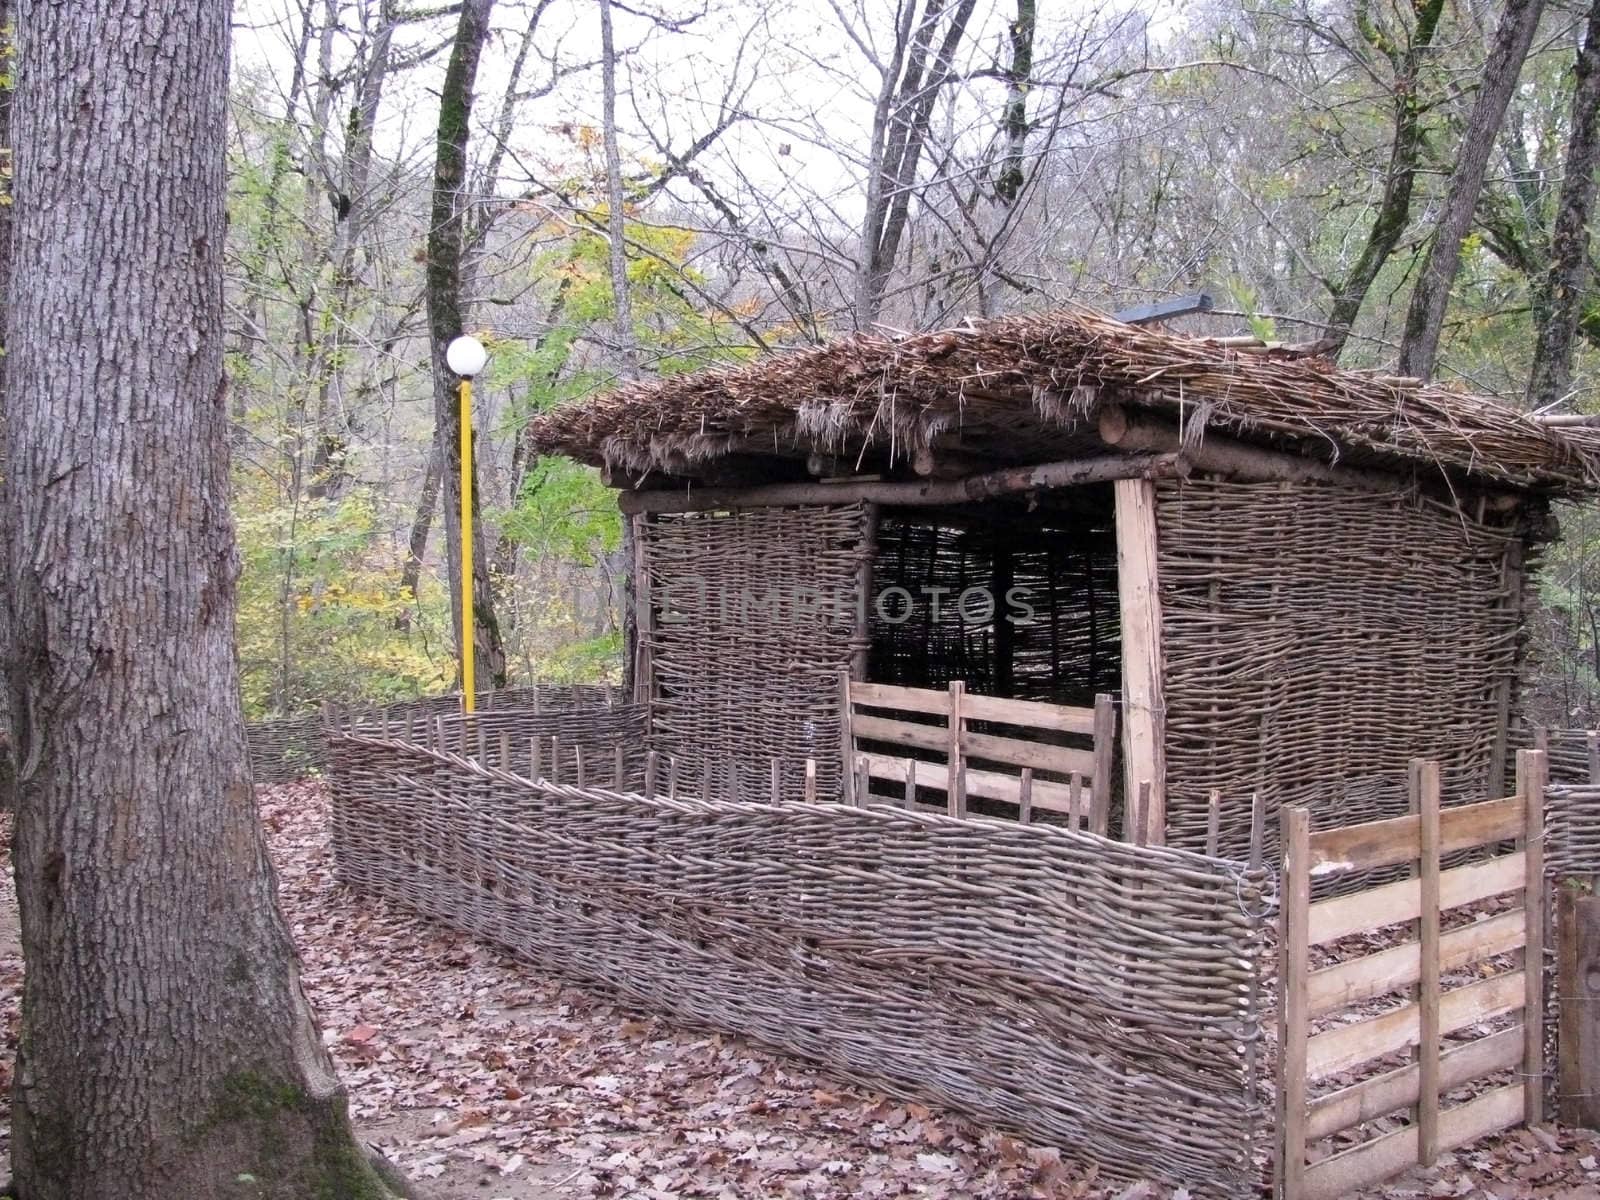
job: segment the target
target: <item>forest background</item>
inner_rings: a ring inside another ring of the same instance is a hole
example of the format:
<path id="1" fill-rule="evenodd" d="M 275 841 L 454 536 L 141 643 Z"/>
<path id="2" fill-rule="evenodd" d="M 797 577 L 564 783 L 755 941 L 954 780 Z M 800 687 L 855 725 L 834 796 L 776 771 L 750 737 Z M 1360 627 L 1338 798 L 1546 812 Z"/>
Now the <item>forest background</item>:
<path id="1" fill-rule="evenodd" d="M 460 328 L 485 340 L 493 357 L 476 390 L 482 681 L 594 680 L 620 677 L 621 524 L 598 472 L 531 453 L 523 434 L 531 415 L 632 378 L 700 369 L 874 328 L 905 332 L 1074 302 L 1108 310 L 1205 289 L 1217 307 L 1176 327 L 1316 344 L 1343 366 L 1400 368 L 1551 413 L 1599 411 L 1600 301 L 1591 246 L 1600 98 L 1600 5 L 1454 0 L 1201 0 L 1195 3 L 1067 3 L 1057 0 L 483 0 L 242 0 L 234 16 L 227 293 L 235 506 L 243 565 L 238 639 L 247 714 L 295 713 L 327 700 L 387 701 L 452 687 L 453 401 L 437 348 Z M 1543 561 L 1536 637 L 1542 717 L 1565 724 L 1600 720 L 1600 513 L 1563 506 L 1563 540 Z"/>

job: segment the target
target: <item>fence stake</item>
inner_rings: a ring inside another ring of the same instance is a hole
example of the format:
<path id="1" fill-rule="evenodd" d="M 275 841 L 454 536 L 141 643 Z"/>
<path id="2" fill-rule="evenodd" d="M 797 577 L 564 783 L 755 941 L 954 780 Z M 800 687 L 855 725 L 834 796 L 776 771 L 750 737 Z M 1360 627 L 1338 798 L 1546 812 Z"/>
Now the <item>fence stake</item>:
<path id="1" fill-rule="evenodd" d="M 947 756 L 948 760 L 947 792 L 949 815 L 961 818 L 967 815 L 966 782 L 962 741 L 965 719 L 963 711 L 964 682 L 956 679 L 949 684 L 951 710 L 949 719 Z"/>
<path id="2" fill-rule="evenodd" d="M 857 757 L 855 768 L 856 785 L 855 790 L 855 805 L 862 807 L 867 806 L 871 801 L 869 768 L 867 758 L 863 755 Z"/>
<path id="3" fill-rule="evenodd" d="M 1213 788 L 1210 792 L 1208 802 L 1208 817 L 1206 847 L 1206 855 L 1213 857 L 1217 856 L 1219 847 L 1220 833 L 1220 789 Z"/>
<path id="4" fill-rule="evenodd" d="M 1306 1070 L 1306 1045 L 1309 1029 L 1307 994 L 1310 890 L 1309 851 L 1310 826 L 1308 810 L 1293 807 L 1281 810 L 1282 883 L 1280 901 L 1280 967 L 1278 1140 L 1277 1167 L 1280 1198 L 1295 1200 L 1302 1194 L 1305 1174 Z"/>
<path id="5" fill-rule="evenodd" d="M 1251 798 L 1252 814 L 1249 864 L 1252 869 L 1260 869 L 1264 862 L 1265 803 L 1259 792 L 1253 792 Z"/>
<path id="6" fill-rule="evenodd" d="M 536 735 L 530 739 L 530 779 L 538 780 L 543 777 L 541 758 L 541 739 Z"/>
<path id="7" fill-rule="evenodd" d="M 574 746 L 576 781 L 577 787 L 582 788 L 587 787 L 587 777 L 584 747 L 579 744 Z"/>
<path id="8" fill-rule="evenodd" d="M 916 804 L 916 792 L 917 788 L 916 771 L 916 760 L 910 757 L 904 758 L 905 786 L 903 801 L 904 807 L 908 809 L 914 809 Z"/>
<path id="9" fill-rule="evenodd" d="M 1420 977 L 1417 991 L 1419 1008 L 1419 1044 L 1417 1050 L 1419 1078 L 1419 1100 L 1417 1108 L 1419 1163 L 1431 1167 L 1439 1155 L 1441 1021 L 1440 936 L 1440 775 L 1438 762 L 1430 760 L 1412 760 L 1411 783 L 1419 818 L 1419 855 L 1420 916 L 1418 922 Z"/>
<path id="10" fill-rule="evenodd" d="M 1600 731 L 1591 730 L 1586 733 L 1586 741 L 1588 756 L 1589 782 L 1593 785 L 1600 785 Z"/>
<path id="11" fill-rule="evenodd" d="M 1020 771 L 1019 790 L 1019 822 L 1025 824 L 1031 823 L 1032 816 L 1033 790 L 1033 768 L 1025 767 Z M 1071 822 L 1075 826 L 1075 813 Z M 1076 797 L 1076 788 L 1072 795 Z"/>
<path id="12" fill-rule="evenodd" d="M 509 771 L 511 767 L 510 737 L 508 732 L 501 732 L 499 736 L 499 742 L 498 765 L 501 769 Z"/>
<path id="13" fill-rule="evenodd" d="M 670 799 L 676 799 L 678 788 L 678 760 L 676 755 L 670 755 L 668 765 L 668 795 Z"/>
<path id="14" fill-rule="evenodd" d="M 654 799 L 657 791 L 658 761 L 658 752 L 654 750 L 649 750 L 646 755 L 644 783 L 644 793 L 647 798 Z"/>
<path id="15" fill-rule="evenodd" d="M 817 765 L 815 759 L 807 758 L 805 762 L 805 772 L 804 795 L 805 803 L 814 804 L 817 799 Z"/>
<path id="16" fill-rule="evenodd" d="M 1517 791 L 1524 801 L 1525 817 L 1523 848 L 1526 859 L 1526 888 L 1523 899 L 1526 922 L 1525 947 L 1523 951 L 1525 979 L 1524 1036 L 1524 1122 L 1530 1126 L 1541 1124 L 1543 1115 L 1543 998 L 1544 994 L 1543 807 L 1548 756 L 1541 750 L 1518 750 L 1516 763 Z"/>
<path id="17" fill-rule="evenodd" d="M 711 800 L 712 792 L 712 768 L 709 756 L 702 759 L 701 800 Z"/>
<path id="18" fill-rule="evenodd" d="M 550 739 L 551 755 L 550 771 L 549 778 L 552 783 L 560 783 L 560 743 L 558 735 L 552 735 Z"/>
<path id="19" fill-rule="evenodd" d="M 781 774 L 780 760 L 776 757 L 772 757 L 770 764 L 770 800 L 774 805 L 782 803 Z"/>
<path id="20" fill-rule="evenodd" d="M 619 792 L 625 790 L 625 752 L 622 745 L 618 744 L 614 749 L 614 789 Z"/>
<path id="21" fill-rule="evenodd" d="M 840 694 L 841 780 L 842 801 L 847 804 L 855 804 L 854 753 L 853 710 L 850 685 L 851 681 L 848 669 L 840 672 Z"/>
<path id="22" fill-rule="evenodd" d="M 1148 844 L 1148 827 L 1147 822 L 1150 810 L 1152 795 L 1152 783 L 1148 780 L 1141 780 L 1138 787 L 1138 800 L 1134 824 L 1134 845 L 1143 846 Z"/>

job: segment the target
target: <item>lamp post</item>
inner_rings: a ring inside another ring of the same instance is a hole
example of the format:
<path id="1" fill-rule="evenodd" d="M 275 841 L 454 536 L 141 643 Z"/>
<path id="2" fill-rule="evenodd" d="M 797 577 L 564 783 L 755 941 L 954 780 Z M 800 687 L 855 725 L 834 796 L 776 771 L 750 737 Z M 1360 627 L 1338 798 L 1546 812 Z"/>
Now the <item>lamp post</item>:
<path id="1" fill-rule="evenodd" d="M 471 405 L 472 379 L 484 369 L 488 358 L 487 350 L 480 341 L 469 336 L 459 336 L 447 346 L 446 359 L 449 368 L 459 379 L 460 473 L 460 537 L 461 673 L 464 712 L 475 712 L 475 614 L 473 602 L 474 561 L 472 516 L 473 480 Z"/>

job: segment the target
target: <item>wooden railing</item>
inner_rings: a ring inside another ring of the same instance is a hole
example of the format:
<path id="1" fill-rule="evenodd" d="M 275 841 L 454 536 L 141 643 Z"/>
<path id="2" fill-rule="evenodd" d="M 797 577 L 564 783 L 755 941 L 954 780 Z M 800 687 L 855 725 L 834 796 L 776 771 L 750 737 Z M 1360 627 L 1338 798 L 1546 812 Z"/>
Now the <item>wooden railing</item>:
<path id="1" fill-rule="evenodd" d="M 1034 810 L 1055 811 L 1103 836 L 1108 831 L 1116 721 L 1112 698 L 1100 695 L 1092 709 L 969 694 L 959 681 L 940 691 L 849 680 L 841 682 L 843 707 L 850 717 L 846 746 L 846 799 L 857 804 L 883 800 L 914 804 L 923 789 L 942 792 L 951 815 L 965 815 L 969 796 L 1017 806 L 1019 819 L 1027 821 Z M 898 784 L 899 797 L 873 793 L 874 781 Z M 1066 738 L 1080 739 L 1084 745 L 1066 744 Z M 863 743 L 884 749 L 863 750 Z"/>
<path id="2" fill-rule="evenodd" d="M 1543 1077 L 1542 1004 L 1542 816 L 1545 758 L 1537 750 L 1518 753 L 1516 795 L 1441 811 L 1438 764 L 1418 759 L 1411 766 L 1412 815 L 1312 833 L 1306 809 L 1285 808 L 1282 817 L 1278 1195 L 1285 1200 L 1333 1200 L 1496 1131 L 1541 1117 Z M 1409 940 L 1310 970 L 1310 949 L 1405 922 L 1413 923 Z M 1411 1123 L 1308 1164 L 1308 1148 L 1326 1138 L 1406 1107 Z M 1312 879 L 1410 865 L 1411 877 L 1312 902 Z M 1407 1051 L 1413 1061 L 1309 1100 L 1310 1086 Z M 1313 1032 L 1313 1023 L 1402 989 L 1411 1000 L 1373 1016 Z M 1508 893 L 1519 905 L 1441 932 L 1441 913 Z M 1521 965 L 1445 991 L 1440 976 L 1508 954 L 1520 954 Z M 1466 1101 L 1445 1107 L 1445 1095 L 1487 1075 L 1520 1068 L 1520 1081 L 1488 1087 Z M 1443 1041 L 1484 1021 L 1520 1013 L 1520 1023 L 1482 1036 Z M 1514 841 L 1517 848 L 1443 869 L 1442 857 Z"/>

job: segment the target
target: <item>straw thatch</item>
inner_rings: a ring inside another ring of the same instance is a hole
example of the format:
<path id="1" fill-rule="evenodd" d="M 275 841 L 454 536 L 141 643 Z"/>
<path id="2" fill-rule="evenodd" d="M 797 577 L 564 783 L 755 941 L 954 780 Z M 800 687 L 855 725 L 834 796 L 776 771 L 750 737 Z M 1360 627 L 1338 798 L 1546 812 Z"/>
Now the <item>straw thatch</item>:
<path id="1" fill-rule="evenodd" d="M 1513 486 L 1556 491 L 1589 491 L 1600 485 L 1600 433 L 1548 427 L 1497 401 L 1410 379 L 1337 369 L 1326 361 L 1133 326 L 1081 309 L 1040 315 L 1017 316 L 914 336 L 861 335 L 738 367 L 628 385 L 598 399 L 558 409 L 535 420 L 531 439 L 536 449 L 637 472 L 692 473 L 693 465 L 732 454 L 866 453 L 895 462 L 958 432 L 963 446 L 1015 461 L 1042 461 L 1093 445 L 1093 418 L 1105 399 L 1173 419 L 1193 439 L 1207 427 L 1330 460 L 1400 469 L 1428 468 Z"/>

